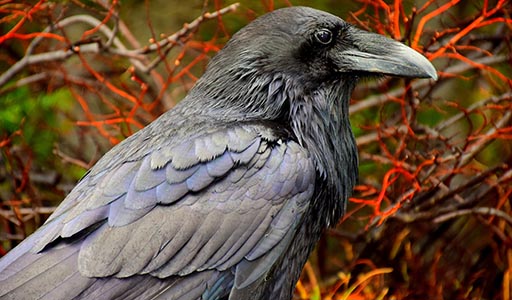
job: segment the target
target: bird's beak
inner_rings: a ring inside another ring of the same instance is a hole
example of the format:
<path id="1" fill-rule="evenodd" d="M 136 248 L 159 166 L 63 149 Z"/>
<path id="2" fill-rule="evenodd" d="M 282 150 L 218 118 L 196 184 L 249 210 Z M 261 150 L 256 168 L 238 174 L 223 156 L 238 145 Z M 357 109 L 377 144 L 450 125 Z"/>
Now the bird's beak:
<path id="1" fill-rule="evenodd" d="M 340 53 L 341 65 L 339 66 L 349 72 L 354 71 L 358 72 L 382 74 L 396 76 L 405 77 L 428 78 L 437 79 L 437 74 L 435 69 L 431 63 L 423 55 L 399 42 L 380 35 L 360 30 L 352 27 L 349 33 L 353 44 L 348 49 L 344 50 Z"/>

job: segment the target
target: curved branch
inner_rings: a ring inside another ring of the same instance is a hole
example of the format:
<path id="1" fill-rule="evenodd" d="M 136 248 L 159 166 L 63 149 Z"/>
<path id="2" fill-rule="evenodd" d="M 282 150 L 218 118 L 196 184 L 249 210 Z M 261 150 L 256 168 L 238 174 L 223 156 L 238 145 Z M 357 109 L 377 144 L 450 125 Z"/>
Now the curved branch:
<path id="1" fill-rule="evenodd" d="M 152 65 L 148 67 L 141 62 L 144 58 L 144 54 L 155 51 L 162 47 L 172 47 L 176 44 L 178 40 L 189 34 L 199 26 L 204 21 L 216 18 L 221 15 L 231 12 L 237 9 L 240 4 L 236 3 L 211 13 L 206 13 L 197 18 L 189 24 L 187 24 L 180 30 L 174 34 L 160 41 L 138 49 L 132 50 L 128 50 L 120 40 L 115 35 L 118 30 L 113 30 L 94 17 L 87 15 L 77 15 L 66 18 L 54 25 L 46 28 L 44 32 L 49 32 L 58 27 L 65 27 L 75 23 L 85 23 L 98 28 L 108 39 L 107 44 L 103 44 L 97 40 L 76 46 L 71 45 L 68 49 L 59 50 L 38 54 L 31 54 L 37 45 L 44 37 L 36 37 L 30 44 L 27 49 L 25 56 L 11 67 L 7 71 L 0 75 L 0 86 L 4 85 L 17 74 L 26 67 L 33 64 L 54 61 L 65 60 L 77 53 L 94 53 L 107 52 L 128 58 L 135 68 L 145 73 L 150 72 L 154 66 Z M 107 47 L 111 42 L 117 48 Z"/>

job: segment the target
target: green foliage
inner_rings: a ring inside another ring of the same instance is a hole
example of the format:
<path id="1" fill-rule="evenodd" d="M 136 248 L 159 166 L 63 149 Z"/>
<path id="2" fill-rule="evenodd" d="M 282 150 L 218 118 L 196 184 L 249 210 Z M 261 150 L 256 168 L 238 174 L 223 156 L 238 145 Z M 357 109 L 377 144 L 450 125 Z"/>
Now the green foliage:
<path id="1" fill-rule="evenodd" d="M 16 137 L 16 139 L 22 139 L 33 151 L 37 160 L 45 160 L 51 155 L 54 144 L 58 139 L 59 135 L 65 133 L 73 124 L 67 119 L 62 117 L 62 113 L 69 112 L 74 101 L 68 90 L 63 88 L 48 94 L 44 93 L 32 93 L 28 87 L 21 87 L 5 95 L 0 108 L 0 132 L 4 137 L 9 136 L 18 131 L 22 132 L 21 136 Z"/>

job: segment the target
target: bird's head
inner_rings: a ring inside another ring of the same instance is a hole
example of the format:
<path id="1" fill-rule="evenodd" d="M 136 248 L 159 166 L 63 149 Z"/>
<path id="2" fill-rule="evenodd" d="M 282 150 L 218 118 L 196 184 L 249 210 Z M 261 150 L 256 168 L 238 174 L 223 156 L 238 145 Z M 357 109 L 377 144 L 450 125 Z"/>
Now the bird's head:
<path id="1" fill-rule="evenodd" d="M 335 16 L 325 12 L 305 7 L 291 7 L 274 11 L 255 20 L 235 34 L 222 50 L 212 60 L 198 85 L 203 86 L 208 83 L 211 94 L 224 98 L 234 91 L 238 94 L 244 95 L 246 99 L 254 92 L 260 95 L 272 93 L 272 89 L 287 83 L 294 86 L 295 93 L 304 95 L 326 84 L 335 84 L 341 82 L 350 82 L 353 87 L 358 78 L 370 75 L 390 75 L 404 77 L 437 78 L 435 69 L 427 59 L 417 52 L 399 42 L 383 36 L 358 29 Z M 264 89 L 271 92 L 262 93 Z"/>
<path id="2" fill-rule="evenodd" d="M 325 224 L 334 224 L 344 211 L 344 205 L 357 179 L 357 151 L 348 116 L 349 98 L 360 76 L 390 75 L 404 77 L 437 78 L 436 71 L 430 62 L 416 51 L 394 40 L 358 29 L 335 16 L 318 10 L 302 7 L 291 7 L 277 10 L 260 17 L 236 33 L 226 45 L 210 62 L 206 71 L 189 95 L 189 100 L 202 102 L 188 107 L 200 107 L 200 113 L 225 121 L 259 121 L 266 120 L 279 123 L 273 127 L 288 128 L 292 138 L 309 150 L 315 163 L 320 178 L 325 180 L 329 196 L 324 197 L 331 205 L 326 205 L 329 217 L 325 220 Z"/>

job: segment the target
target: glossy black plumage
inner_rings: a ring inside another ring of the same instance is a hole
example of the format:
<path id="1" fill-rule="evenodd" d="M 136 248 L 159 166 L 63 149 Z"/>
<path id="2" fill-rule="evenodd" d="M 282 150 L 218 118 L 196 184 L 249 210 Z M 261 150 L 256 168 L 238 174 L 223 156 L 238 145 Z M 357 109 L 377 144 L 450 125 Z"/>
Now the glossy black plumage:
<path id="1" fill-rule="evenodd" d="M 435 71 L 428 61 L 412 50 L 394 41 L 356 29 L 332 15 L 308 8 L 279 9 L 256 20 L 236 34 L 211 62 L 205 73 L 185 99 L 173 109 L 108 152 L 76 186 L 42 228 L 32 235 L 0 261 L 0 299 L 290 299 L 302 267 L 324 228 L 335 223 L 343 214 L 346 201 L 357 178 L 357 153 L 348 118 L 348 100 L 358 78 L 369 73 L 424 77 L 435 77 Z"/>

